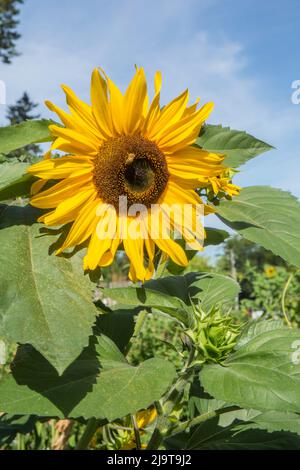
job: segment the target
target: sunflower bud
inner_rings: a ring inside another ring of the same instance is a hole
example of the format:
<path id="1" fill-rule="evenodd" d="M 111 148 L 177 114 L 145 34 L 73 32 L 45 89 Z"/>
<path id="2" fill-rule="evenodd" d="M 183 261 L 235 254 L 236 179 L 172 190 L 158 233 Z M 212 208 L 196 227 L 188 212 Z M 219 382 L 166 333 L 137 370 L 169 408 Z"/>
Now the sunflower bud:
<path id="1" fill-rule="evenodd" d="M 236 320 L 229 314 L 225 314 L 218 308 L 213 308 L 209 313 L 205 313 L 197 304 L 194 309 L 196 318 L 195 326 L 192 330 L 188 330 L 187 334 L 192 341 L 196 351 L 194 362 L 194 364 L 201 364 L 205 362 L 216 362 L 221 363 L 233 349 L 235 345 L 241 329 L 241 325 L 236 324 Z"/>

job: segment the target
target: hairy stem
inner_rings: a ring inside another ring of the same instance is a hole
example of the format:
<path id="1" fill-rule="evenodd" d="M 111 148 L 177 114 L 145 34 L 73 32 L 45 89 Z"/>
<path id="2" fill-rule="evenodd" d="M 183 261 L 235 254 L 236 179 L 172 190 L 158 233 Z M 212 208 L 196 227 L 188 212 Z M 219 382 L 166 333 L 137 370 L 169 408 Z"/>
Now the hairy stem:
<path id="1" fill-rule="evenodd" d="M 202 423 L 208 420 L 228 412 L 240 410 L 240 407 L 236 406 L 228 406 L 228 407 L 215 410 L 205 413 L 194 418 L 181 423 L 172 430 L 172 435 L 175 434 L 179 433 L 185 430 L 194 426 Z"/>

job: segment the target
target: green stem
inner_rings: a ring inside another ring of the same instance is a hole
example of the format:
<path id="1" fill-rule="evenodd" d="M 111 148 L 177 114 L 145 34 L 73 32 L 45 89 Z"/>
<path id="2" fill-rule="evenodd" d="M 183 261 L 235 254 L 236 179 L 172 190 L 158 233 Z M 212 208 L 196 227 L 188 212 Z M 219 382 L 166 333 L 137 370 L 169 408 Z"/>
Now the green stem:
<path id="1" fill-rule="evenodd" d="M 186 430 L 186 429 L 202 423 L 208 420 L 221 415 L 221 414 L 228 413 L 228 412 L 240 410 L 240 407 L 236 406 L 228 406 L 228 407 L 216 410 L 211 411 L 179 424 L 178 426 L 172 429 L 172 435 L 175 434 L 179 433 Z"/>
<path id="2" fill-rule="evenodd" d="M 159 260 L 157 264 L 153 278 L 155 279 L 159 279 L 163 274 L 166 268 L 166 267 L 168 260 L 163 261 L 164 255 L 165 257 L 164 253 L 161 252 Z"/>
<path id="3" fill-rule="evenodd" d="M 92 438 L 99 427 L 100 425 L 99 421 L 95 418 L 92 418 L 88 420 L 86 427 L 83 434 L 79 440 L 77 444 L 75 449 L 78 450 L 86 450 Z"/>
<path id="4" fill-rule="evenodd" d="M 298 271 L 298 269 L 296 272 L 291 274 L 288 279 L 283 290 L 281 302 L 282 307 L 282 311 L 286 322 L 289 327 L 291 328 L 292 326 L 291 322 L 288 316 L 285 305 L 286 296 L 288 288 L 293 278 Z"/>
<path id="5" fill-rule="evenodd" d="M 147 450 L 154 450 L 158 449 L 163 439 L 163 430 L 166 424 L 166 419 L 164 416 L 164 412 L 160 402 L 155 402 L 155 405 L 157 413 L 157 419 L 155 428 L 150 440 L 147 446 Z"/>
<path id="6" fill-rule="evenodd" d="M 137 423 L 136 418 L 134 414 L 131 415 L 131 420 L 134 431 L 136 447 L 136 450 L 140 450 L 141 448 L 141 442 L 139 430 Z"/>

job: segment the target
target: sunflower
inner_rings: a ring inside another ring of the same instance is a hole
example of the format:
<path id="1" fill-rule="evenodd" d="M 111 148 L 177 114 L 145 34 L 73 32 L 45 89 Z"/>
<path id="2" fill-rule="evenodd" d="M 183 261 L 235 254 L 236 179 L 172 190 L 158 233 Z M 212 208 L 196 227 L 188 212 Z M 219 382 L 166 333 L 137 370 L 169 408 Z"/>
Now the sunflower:
<path id="1" fill-rule="evenodd" d="M 63 125 L 55 124 L 48 126 L 54 139 L 50 149 L 43 160 L 31 166 L 27 171 L 39 178 L 32 187 L 31 204 L 36 207 L 49 210 L 38 219 L 49 227 L 72 224 L 66 238 L 56 254 L 85 243 L 87 250 L 84 260 L 84 270 L 92 270 L 112 264 L 118 249 L 122 248 L 126 253 L 130 262 L 129 276 L 133 281 L 151 279 L 155 269 L 154 257 L 157 251 L 170 258 L 179 265 L 186 266 L 188 261 L 185 251 L 173 237 L 164 234 L 164 210 L 154 223 L 159 232 L 154 238 L 150 226 L 158 212 L 152 211 L 153 207 L 175 206 L 174 212 L 169 217 L 171 225 L 186 241 L 193 242 L 197 249 L 202 249 L 201 239 L 205 236 L 203 226 L 197 228 L 198 233 L 185 229 L 184 223 L 179 224 L 175 214 L 185 205 L 191 206 L 190 221 L 192 227 L 198 215 L 197 208 L 202 207 L 205 214 L 212 211 L 194 190 L 206 187 L 222 175 L 224 168 L 222 164 L 223 156 L 206 151 L 194 145 L 201 127 L 213 108 L 213 103 L 208 103 L 197 110 L 198 102 L 188 106 L 188 89 L 164 107 L 160 107 L 161 73 L 156 71 L 154 82 L 154 97 L 149 104 L 146 79 L 143 68 L 136 68 L 135 73 L 124 95 L 102 70 L 94 69 L 91 80 L 91 105 L 79 99 L 69 87 L 62 85 L 70 112 L 66 112 L 47 100 L 46 106 L 58 115 Z M 138 217 L 120 210 L 121 198 L 126 198 L 128 208 L 141 204 L 146 209 Z M 132 226 L 138 219 L 141 236 L 133 236 Z M 107 236 L 108 225 L 114 227 Z M 65 153 L 57 158 L 57 151 Z M 114 219 L 114 225 L 109 224 Z"/>
<path id="2" fill-rule="evenodd" d="M 264 269 L 265 276 L 268 278 L 272 278 L 276 276 L 277 275 L 277 271 L 275 266 L 268 265 L 270 266 L 266 266 Z"/>

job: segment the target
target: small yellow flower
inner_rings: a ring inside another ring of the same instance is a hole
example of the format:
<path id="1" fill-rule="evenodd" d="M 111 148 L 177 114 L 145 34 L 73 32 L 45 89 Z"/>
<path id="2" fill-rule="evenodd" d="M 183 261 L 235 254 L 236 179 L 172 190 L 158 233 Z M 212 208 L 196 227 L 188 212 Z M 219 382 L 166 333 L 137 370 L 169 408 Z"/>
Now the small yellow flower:
<path id="1" fill-rule="evenodd" d="M 277 271 L 275 267 L 273 266 L 266 266 L 264 270 L 265 276 L 269 278 L 272 278 L 276 276 L 277 275 Z"/>
<path id="2" fill-rule="evenodd" d="M 176 206 L 168 221 L 186 241 L 190 242 L 192 236 L 195 249 L 203 249 L 200 242 L 205 236 L 203 227 L 198 228 L 199 234 L 187 234 L 183 224 L 177 225 L 177 216 L 183 206 L 190 205 L 193 209 L 190 222 L 194 222 L 197 216 L 196 207 L 202 206 L 204 213 L 212 212 L 194 190 L 211 184 L 215 191 L 220 187 L 229 194 L 237 193 L 237 189 L 224 174 L 223 156 L 193 146 L 202 125 L 213 109 L 213 103 L 206 104 L 197 110 L 197 103 L 188 106 L 188 89 L 164 107 L 160 107 L 161 73 L 156 72 L 154 83 L 154 97 L 150 105 L 144 68 L 138 68 L 124 95 L 102 70 L 94 69 L 91 81 L 91 104 L 84 103 L 68 86 L 63 86 L 70 113 L 66 112 L 50 102 L 46 101 L 48 108 L 56 113 L 64 126 L 54 124 L 49 127 L 54 139 L 50 149 L 46 154 L 44 160 L 31 166 L 27 171 L 40 179 L 32 187 L 31 204 L 36 207 L 51 210 L 40 217 L 39 221 L 51 226 L 71 224 L 68 235 L 56 254 L 84 243 L 88 246 L 84 262 L 84 270 L 92 270 L 112 264 L 118 248 L 124 249 L 130 261 L 129 276 L 133 281 L 150 279 L 153 275 L 155 252 L 157 248 L 179 265 L 186 266 L 188 261 L 185 251 L 172 237 L 165 237 L 163 226 L 166 215 L 162 214 L 158 226 L 158 236 L 154 237 L 149 228 L 153 223 L 152 205 Z M 130 228 L 136 220 L 136 216 L 125 215 L 120 212 L 119 201 L 126 196 L 129 208 L 141 203 L 146 210 L 138 217 L 144 234 L 140 237 L 133 237 Z M 58 158 L 51 158 L 51 151 L 63 151 L 65 156 Z M 107 236 L 107 226 L 115 219 L 113 231 Z"/>

